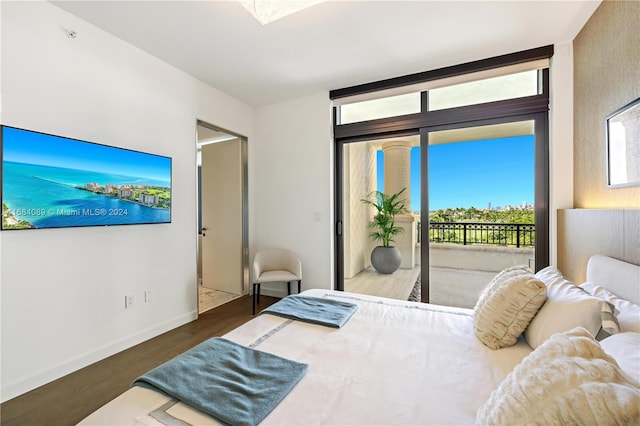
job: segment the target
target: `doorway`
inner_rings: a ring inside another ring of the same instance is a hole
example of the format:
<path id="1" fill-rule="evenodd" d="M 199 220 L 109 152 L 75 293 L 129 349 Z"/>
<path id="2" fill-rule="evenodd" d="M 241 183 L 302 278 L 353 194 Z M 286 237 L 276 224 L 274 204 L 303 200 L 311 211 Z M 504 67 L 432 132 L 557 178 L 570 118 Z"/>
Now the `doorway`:
<path id="1" fill-rule="evenodd" d="M 201 121 L 197 122 L 197 146 L 198 252 L 197 261 L 199 314 L 237 298 L 246 293 L 248 279 L 247 196 L 247 173 L 246 138 Z"/>
<path id="2" fill-rule="evenodd" d="M 424 243 L 429 251 L 429 301 L 435 304 L 473 308 L 486 285 L 500 271 L 513 265 L 525 265 L 535 270 L 536 229 L 535 224 L 535 119 L 494 124 L 460 127 L 428 132 L 428 203 L 429 209 L 428 226 L 424 226 Z"/>
<path id="3" fill-rule="evenodd" d="M 548 153 L 545 113 L 527 115 L 474 121 L 421 128 L 418 136 L 409 132 L 393 136 L 343 142 L 338 139 L 336 147 L 336 196 L 339 246 L 337 251 L 341 281 L 336 282 L 339 290 L 407 300 L 420 300 L 442 305 L 473 307 L 481 291 L 496 273 L 509 266 L 524 264 L 537 271 L 548 263 Z M 396 224 L 404 229 L 395 242 L 401 252 L 402 265 L 390 275 L 383 275 L 372 269 L 368 260 L 373 247 L 368 237 L 372 214 L 360 201 L 363 195 L 375 190 L 392 194 L 403 188 L 410 189 L 406 202 L 410 212 L 396 218 Z"/>
<path id="4" fill-rule="evenodd" d="M 410 300 L 415 289 L 419 288 L 420 258 L 419 224 L 421 199 L 420 186 L 420 138 L 418 134 L 399 137 L 374 139 L 344 144 L 342 151 L 342 203 L 344 207 L 343 224 L 344 253 L 343 258 L 344 282 L 343 287 L 345 291 L 402 300 Z M 402 191 L 398 199 L 404 206 L 404 210 L 393 219 L 398 231 L 390 238 L 389 245 L 395 247 L 400 254 L 401 261 L 397 269 L 390 273 L 379 274 L 371 260 L 371 254 L 375 247 L 383 243 L 371 235 L 377 231 L 372 218 L 375 212 L 363 199 L 378 199 L 378 193 L 393 194 Z"/>

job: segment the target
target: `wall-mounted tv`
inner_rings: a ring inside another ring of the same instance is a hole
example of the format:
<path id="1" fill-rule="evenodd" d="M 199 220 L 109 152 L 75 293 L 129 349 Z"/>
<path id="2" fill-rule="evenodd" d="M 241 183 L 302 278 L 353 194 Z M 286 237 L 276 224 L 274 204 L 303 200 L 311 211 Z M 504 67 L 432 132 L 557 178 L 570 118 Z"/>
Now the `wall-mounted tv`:
<path id="1" fill-rule="evenodd" d="M 2 160 L 1 198 L 2 202 L 2 230 L 23 229 L 166 223 L 171 222 L 171 182 L 172 160 L 167 157 L 1 125 L 0 141 Z"/>

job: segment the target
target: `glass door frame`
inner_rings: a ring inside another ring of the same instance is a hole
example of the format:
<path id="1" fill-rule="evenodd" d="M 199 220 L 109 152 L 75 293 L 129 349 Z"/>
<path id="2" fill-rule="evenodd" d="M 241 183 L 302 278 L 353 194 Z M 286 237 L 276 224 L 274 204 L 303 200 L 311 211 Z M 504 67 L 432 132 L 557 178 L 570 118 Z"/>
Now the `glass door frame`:
<path id="1" fill-rule="evenodd" d="M 363 142 L 372 142 L 376 140 L 420 135 L 420 129 L 416 130 L 400 131 L 391 133 L 375 134 L 359 137 L 354 137 L 346 139 L 335 139 L 334 163 L 335 169 L 334 189 L 335 197 L 334 203 L 335 217 L 335 277 L 336 281 L 335 290 L 344 291 L 344 225 L 345 221 L 344 214 L 344 144 Z M 421 185 L 423 185 L 423 176 L 421 176 Z M 423 159 L 421 153 L 421 168 Z"/>
<path id="2" fill-rule="evenodd" d="M 429 236 L 428 163 L 429 132 L 447 130 L 524 121 L 534 121 L 534 209 L 536 242 L 534 255 L 535 259 L 535 270 L 537 271 L 549 265 L 549 155 L 548 132 L 548 113 L 542 112 L 540 113 L 472 121 L 461 123 L 454 123 L 441 126 L 426 127 L 420 129 L 421 164 L 421 223 L 423 227 L 422 236 Z M 426 265 L 426 271 L 429 272 L 429 237 L 422 239 L 421 265 Z M 421 282 L 422 302 L 428 302 L 429 288 L 429 273 L 421 273 Z"/>
<path id="3" fill-rule="evenodd" d="M 344 291 L 344 245 L 343 226 L 344 222 L 343 187 L 343 152 L 344 144 L 357 142 L 419 134 L 421 151 L 421 224 L 428 224 L 428 133 L 434 131 L 521 121 L 534 121 L 535 143 L 535 201 L 536 246 L 535 251 L 536 271 L 549 265 L 549 112 L 549 68 L 540 72 L 540 91 L 538 95 L 434 111 L 428 111 L 428 92 L 422 92 L 422 111 L 416 114 L 338 125 L 338 107 L 333 108 L 335 152 L 334 160 L 335 228 L 335 289 Z M 334 99 L 359 93 L 371 92 L 395 85 L 410 84 L 411 77 L 447 76 L 472 71 L 490 66 L 495 68 L 519 61 L 523 62 L 542 57 L 549 58 L 553 53 L 553 46 L 546 47 L 499 57 L 402 78 L 398 81 L 390 80 L 330 92 L 330 98 Z M 429 302 L 429 274 L 421 273 L 422 301 Z M 429 253 L 428 246 L 421 249 L 421 267 L 423 272 L 429 270 Z M 428 230 L 422 235 L 428 235 Z"/>

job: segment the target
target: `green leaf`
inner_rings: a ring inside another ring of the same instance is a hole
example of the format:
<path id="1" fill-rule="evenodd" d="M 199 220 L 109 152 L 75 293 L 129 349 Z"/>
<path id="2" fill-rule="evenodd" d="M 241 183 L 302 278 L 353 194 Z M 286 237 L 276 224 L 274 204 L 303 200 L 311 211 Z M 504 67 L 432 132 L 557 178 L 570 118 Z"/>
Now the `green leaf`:
<path id="1" fill-rule="evenodd" d="M 375 230 L 369 236 L 374 241 L 380 241 L 383 246 L 389 246 L 393 240 L 393 236 L 400 234 L 404 232 L 404 228 L 396 226 L 394 221 L 397 214 L 408 213 L 404 200 L 401 196 L 406 189 L 404 188 L 394 194 L 388 195 L 379 191 L 375 191 L 371 193 L 365 198 L 361 199 L 362 202 L 374 208 L 377 213 L 373 216 L 373 221 L 369 226 Z"/>

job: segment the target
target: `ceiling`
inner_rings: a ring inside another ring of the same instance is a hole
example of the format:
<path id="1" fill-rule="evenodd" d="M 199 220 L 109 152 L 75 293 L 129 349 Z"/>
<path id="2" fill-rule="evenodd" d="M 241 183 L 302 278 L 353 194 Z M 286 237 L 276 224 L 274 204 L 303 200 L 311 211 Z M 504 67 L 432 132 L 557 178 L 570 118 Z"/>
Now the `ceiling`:
<path id="1" fill-rule="evenodd" d="M 263 26 L 254 19 L 243 6 L 234 1 L 115 1 L 76 0 L 50 2 L 178 68 L 200 80 L 252 106 L 261 106 L 331 90 L 443 67 L 551 44 L 571 42 L 598 5 L 599 1 L 572 0 L 558 1 L 328 1 Z"/>

